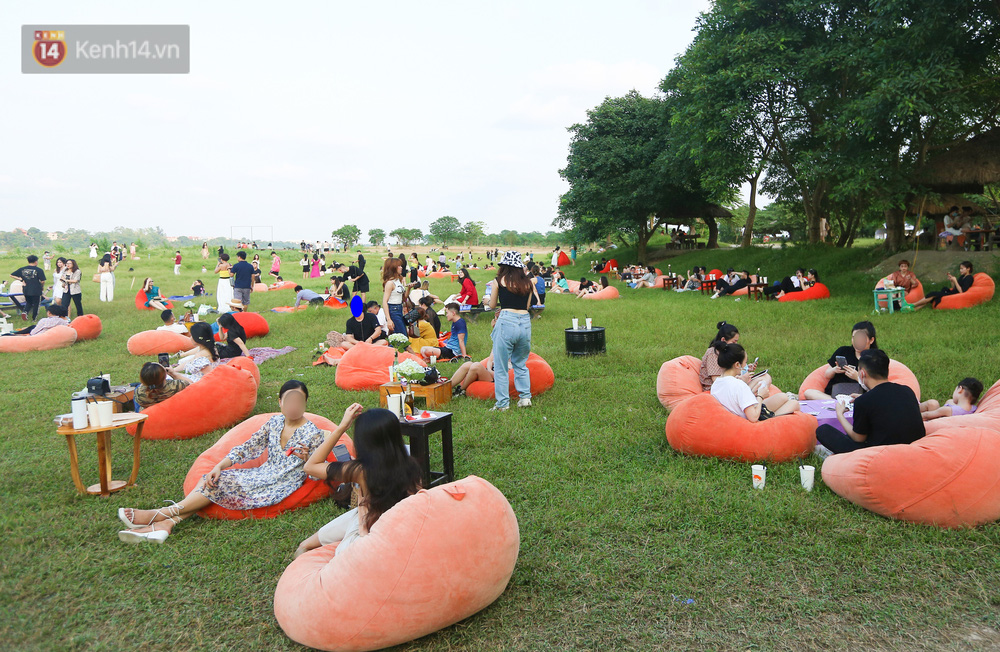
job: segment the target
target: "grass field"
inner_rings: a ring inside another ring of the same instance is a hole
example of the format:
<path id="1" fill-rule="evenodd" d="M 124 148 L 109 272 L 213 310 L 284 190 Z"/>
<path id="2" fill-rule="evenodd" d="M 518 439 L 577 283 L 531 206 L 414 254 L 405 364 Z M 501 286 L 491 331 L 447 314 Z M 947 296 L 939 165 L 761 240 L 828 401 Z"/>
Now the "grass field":
<path id="1" fill-rule="evenodd" d="M 1000 647 L 1000 526 L 953 532 L 889 521 L 845 502 L 819 483 L 811 494 L 800 490 L 795 464 L 771 465 L 765 491 L 751 489 L 749 465 L 684 457 L 670 450 L 664 435 L 665 411 L 655 397 L 654 380 L 661 362 L 682 354 L 702 355 L 722 318 L 739 326 L 748 353 L 770 368 L 777 387 L 792 390 L 837 347 L 848 342 L 852 323 L 871 317 L 872 268 L 883 256 L 870 249 L 791 248 L 691 253 L 669 259 L 675 271 L 697 264 L 757 268 L 775 278 L 800 265 L 819 268 L 834 296 L 827 301 L 790 304 L 711 301 L 699 294 L 623 289 L 619 301 L 594 302 L 550 295 L 544 317 L 533 322 L 533 349 L 553 365 L 557 384 L 530 409 L 488 414 L 490 404 L 465 398 L 454 400 L 456 473 L 479 475 L 497 486 L 511 501 L 522 531 L 520 557 L 509 588 L 494 605 L 462 623 L 405 646 L 413 650 L 660 649 L 984 649 Z M 143 360 L 125 352 L 127 336 L 158 325 L 156 313 L 135 311 L 127 263 L 120 268 L 115 302 L 99 304 L 96 283 L 85 284 L 84 306 L 104 320 L 101 338 L 65 350 L 0 356 L 0 417 L 6 426 L 0 441 L 0 530 L 3 534 L 0 579 L 0 648 L 15 650 L 296 650 L 272 617 L 273 590 L 297 543 L 340 512 L 328 501 L 272 520 L 224 522 L 192 519 L 177 527 L 165 546 L 126 546 L 116 539 L 118 506 L 149 507 L 181 496 L 181 482 L 194 458 L 222 433 L 184 441 L 144 442 L 138 486 L 108 498 L 78 496 L 69 477 L 66 443 L 53 433 L 52 416 L 69 410 L 69 395 L 94 373 L 111 373 L 113 383 L 134 381 Z M 1000 299 L 974 309 L 873 317 L 881 347 L 915 371 L 925 397 L 946 398 L 961 377 L 973 374 L 988 385 L 1000 376 L 997 328 Z M 282 315 L 265 312 L 272 331 L 259 345 L 299 347 L 296 352 L 263 364 L 257 412 L 276 411 L 276 389 L 289 377 L 310 385 L 310 410 L 336 419 L 352 400 L 376 407 L 377 394 L 341 392 L 334 384 L 335 369 L 311 366 L 313 349 L 329 329 L 342 330 L 348 312 L 322 309 Z M 166 294 L 182 294 L 196 276 L 214 290 L 215 281 L 200 273 L 200 256 L 191 249 L 183 275 L 174 277 L 167 250 L 133 264 L 136 287 L 151 274 Z M 562 329 L 586 314 L 608 329 L 607 356 L 567 359 Z M 470 353 L 477 359 L 489 354 L 489 321 L 470 323 Z M 81 467 L 88 485 L 96 478 L 95 445 L 81 437 Z M 292 292 L 255 293 L 252 310 L 290 304 Z M 115 478 L 128 468 L 130 453 L 126 437 L 115 435 Z M 996 275 L 998 258 L 983 253 L 976 265 Z M 431 290 L 443 296 L 458 286 L 434 280 Z M 11 272 L 23 258 L 0 258 L 0 268 Z M 374 281 L 380 261 L 374 253 L 367 264 Z"/>

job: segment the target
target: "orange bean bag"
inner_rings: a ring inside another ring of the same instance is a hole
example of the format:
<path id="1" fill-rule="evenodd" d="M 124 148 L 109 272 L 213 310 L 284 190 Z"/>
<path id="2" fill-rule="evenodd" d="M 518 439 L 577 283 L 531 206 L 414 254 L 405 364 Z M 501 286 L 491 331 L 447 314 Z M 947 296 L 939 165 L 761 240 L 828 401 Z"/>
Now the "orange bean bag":
<path id="1" fill-rule="evenodd" d="M 572 280 L 567 279 L 567 285 L 570 292 L 575 293 L 579 291 L 580 282 Z"/>
<path id="2" fill-rule="evenodd" d="M 135 308 L 142 310 L 154 310 L 154 308 L 145 306 L 146 300 L 147 300 L 146 295 L 141 289 L 136 295 L 135 300 Z M 168 309 L 173 309 L 173 303 L 169 300 L 165 300 L 162 302 L 166 307 Z"/>
<path id="3" fill-rule="evenodd" d="M 875 446 L 844 454 L 831 455 L 822 465 L 822 479 L 834 492 L 851 502 L 886 517 L 945 528 L 972 527 L 1000 519 L 1000 437 L 997 432 L 983 428 L 949 427 L 928 435 L 910 444 Z"/>
<path id="4" fill-rule="evenodd" d="M 605 274 L 611 273 L 613 268 L 617 269 L 618 264 L 616 259 L 610 259 L 606 264 L 604 268 L 597 273 Z"/>
<path id="5" fill-rule="evenodd" d="M 243 327 L 248 339 L 258 337 L 266 336 L 269 332 L 269 325 L 264 317 L 258 313 L 250 312 L 237 312 L 232 314 L 236 321 Z M 220 333 L 217 332 L 214 337 L 216 341 L 222 341 Z"/>
<path id="6" fill-rule="evenodd" d="M 335 347 L 324 351 L 314 363 L 313 361 L 313 366 L 318 366 L 324 364 L 335 367 L 339 364 L 340 360 L 346 352 L 343 348 Z"/>
<path id="7" fill-rule="evenodd" d="M 198 512 L 201 517 L 226 520 L 273 518 L 284 512 L 307 506 L 329 496 L 330 492 L 329 486 L 325 482 L 307 477 L 303 484 L 285 499 L 274 505 L 246 510 L 232 510 L 213 504 Z M 183 489 L 185 495 L 193 491 L 202 476 L 206 474 L 236 446 L 245 442 L 265 423 L 278 413 L 267 413 L 253 416 L 229 430 L 212 446 L 198 457 L 185 477 Z M 320 429 L 332 431 L 338 426 L 326 418 L 307 412 L 304 416 Z M 267 458 L 266 452 L 258 458 L 229 468 L 235 469 L 259 467 Z M 349 449 L 351 456 L 356 455 L 352 439 L 345 434 L 337 441 Z M 328 461 L 334 461 L 335 457 L 331 451 Z"/>
<path id="8" fill-rule="evenodd" d="M 931 434 L 945 428 L 960 427 L 978 427 L 992 430 L 1000 436 L 1000 381 L 998 381 L 983 394 L 978 402 L 976 410 L 973 414 L 939 418 L 924 422 L 926 434 Z"/>
<path id="9" fill-rule="evenodd" d="M 811 287 L 798 292 L 790 292 L 785 294 L 779 298 L 779 302 L 787 302 L 804 301 L 830 298 L 830 293 L 826 285 L 822 283 L 816 283 Z"/>
<path id="10" fill-rule="evenodd" d="M 451 274 L 449 272 L 445 272 L 436 271 L 432 272 L 428 275 L 430 278 L 450 278 Z"/>
<path id="11" fill-rule="evenodd" d="M 347 307 L 348 304 L 334 296 L 330 296 L 329 298 L 324 301 L 324 306 L 331 308 L 338 309 Z"/>
<path id="12" fill-rule="evenodd" d="M 422 278 L 426 276 L 426 272 L 422 269 L 418 269 L 417 275 L 418 273 L 418 278 Z"/>
<path id="13" fill-rule="evenodd" d="M 984 273 L 975 273 L 973 283 L 969 290 L 960 294 L 943 296 L 937 307 L 939 309 L 957 309 L 966 308 L 990 301 L 994 297 L 995 284 L 992 278 Z"/>
<path id="14" fill-rule="evenodd" d="M 269 285 L 262 283 L 255 283 L 252 288 L 253 292 L 265 292 L 269 291 Z"/>
<path id="15" fill-rule="evenodd" d="M 615 299 L 620 297 L 619 291 L 616 287 L 608 285 L 610 286 L 591 294 L 586 294 L 581 297 L 582 299 L 597 300 Z"/>
<path id="16" fill-rule="evenodd" d="M 253 377 L 255 382 L 259 388 L 260 382 L 260 374 L 258 366 L 251 358 L 244 356 L 240 356 L 238 357 L 229 359 L 224 363 L 229 366 L 250 372 Z"/>
<path id="17" fill-rule="evenodd" d="M 749 292 L 749 288 L 743 287 L 727 296 L 746 296 Z M 750 275 L 748 280 L 752 283 L 757 283 L 757 279 L 756 275 Z"/>
<path id="18" fill-rule="evenodd" d="M 70 327 L 77 331 L 76 342 L 95 339 L 102 333 L 102 323 L 100 319 L 97 315 L 91 313 L 79 316 L 70 323 Z"/>
<path id="19" fill-rule="evenodd" d="M 530 390 L 533 397 L 545 392 L 554 385 L 554 372 L 548 363 L 540 356 L 531 351 L 526 362 L 530 377 Z M 485 400 L 495 400 L 495 388 L 494 383 L 485 381 L 475 381 L 469 385 L 465 394 L 470 397 Z M 514 386 L 514 374 L 511 370 L 508 375 L 509 389 L 509 395 L 516 399 L 519 395 Z"/>
<path id="20" fill-rule="evenodd" d="M 379 518 L 368 535 L 358 538 L 342 554 L 335 556 L 336 543 L 303 554 L 286 568 L 277 585 L 274 598 L 275 617 L 288 637 L 303 645 L 321 650 L 356 651 L 381 649 L 414 640 L 468 618 L 496 600 L 504 592 L 516 564 L 520 540 L 517 519 L 507 499 L 491 483 L 472 475 L 462 480 L 420 492 L 401 501 Z"/>
<path id="21" fill-rule="evenodd" d="M 149 416 L 144 423 L 142 434 L 143 439 L 190 439 L 239 422 L 252 414 L 257 398 L 257 385 L 251 372 L 224 364 L 208 372 L 202 379 L 169 398 L 142 411 Z M 134 436 L 136 428 L 134 424 L 127 426 L 128 433 Z"/>
<path id="22" fill-rule="evenodd" d="M 560 251 L 557 258 L 557 266 L 568 266 L 572 264 L 572 262 L 570 258 L 564 251 Z"/>
<path id="23" fill-rule="evenodd" d="M 335 382 L 340 389 L 357 391 L 366 390 L 373 391 L 378 389 L 380 385 L 389 382 L 389 367 L 394 363 L 395 349 L 389 346 L 361 343 L 353 346 L 341 357 L 337 367 Z M 399 353 L 400 363 L 409 358 L 424 365 L 423 359 L 419 356 L 407 353 Z"/>
<path id="24" fill-rule="evenodd" d="M 44 351 L 69 347 L 78 339 L 77 331 L 67 325 L 54 327 L 34 336 L 22 335 L 12 335 L 0 337 L 0 353 L 11 353 L 35 351 Z"/>
<path id="25" fill-rule="evenodd" d="M 924 298 L 924 290 L 922 284 L 918 278 L 917 285 L 905 294 L 904 298 L 907 303 L 912 304 Z M 875 289 L 881 289 L 885 287 L 886 278 L 882 278 L 876 284 Z M 887 301 L 883 298 L 878 300 L 878 305 L 881 309 L 887 307 Z"/>
<path id="26" fill-rule="evenodd" d="M 294 282 L 288 281 L 284 281 L 280 282 L 277 282 L 269 286 L 269 291 L 272 291 L 288 289 L 294 289 L 298 285 Z"/>
<path id="27" fill-rule="evenodd" d="M 752 462 L 761 461 L 782 462 L 806 456 L 813 451 L 816 443 L 815 433 L 817 426 L 817 419 L 809 414 L 798 412 L 753 423 L 728 411 L 710 393 L 701 393 L 679 403 L 669 414 L 666 424 L 666 436 L 671 447 L 685 454 Z"/>
<path id="28" fill-rule="evenodd" d="M 910 387 L 919 401 L 921 396 L 919 383 L 911 370 L 901 362 L 890 359 L 889 370 L 889 381 Z M 824 391 L 829 381 L 824 376 L 825 371 L 830 365 L 824 364 L 809 374 L 800 386 L 798 394 L 800 399 L 805 399 L 805 391 L 809 389 Z M 846 375 L 844 382 L 850 382 Z"/>
<path id="29" fill-rule="evenodd" d="M 703 393 L 700 377 L 701 359 L 693 356 L 686 355 L 666 361 L 662 364 L 657 376 L 656 386 L 657 396 L 662 405 L 669 410 L 673 409 L 683 400 Z M 782 391 L 772 384 L 769 390 L 771 396 Z"/>
<path id="30" fill-rule="evenodd" d="M 168 331 L 149 330 L 138 333 L 130 337 L 127 343 L 127 349 L 130 354 L 141 356 L 154 356 L 160 353 L 168 353 L 172 354 L 191 349 L 194 345 L 191 337 Z"/>

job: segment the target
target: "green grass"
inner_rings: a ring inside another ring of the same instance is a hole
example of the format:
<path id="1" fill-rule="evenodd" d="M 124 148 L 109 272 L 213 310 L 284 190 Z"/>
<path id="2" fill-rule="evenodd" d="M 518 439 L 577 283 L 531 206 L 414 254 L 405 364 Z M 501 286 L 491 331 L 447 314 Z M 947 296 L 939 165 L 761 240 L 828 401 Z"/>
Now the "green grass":
<path id="1" fill-rule="evenodd" d="M 870 269 L 881 258 L 877 251 L 818 249 L 694 252 L 671 260 L 674 270 L 694 264 L 758 267 L 775 277 L 799 265 L 821 267 L 835 297 L 827 301 L 790 304 L 711 301 L 699 294 L 623 289 L 621 301 L 593 302 L 550 295 L 544 318 L 533 322 L 533 349 L 553 365 L 557 384 L 530 409 L 488 414 L 489 402 L 454 400 L 456 472 L 486 477 L 508 497 L 520 522 L 522 550 L 509 588 L 494 605 L 466 621 L 408 645 L 404 649 L 959 649 L 995 647 L 1000 641 L 1000 528 L 994 525 L 956 533 L 887 520 L 845 502 L 819 482 L 810 495 L 799 489 L 795 464 L 771 465 L 765 491 L 751 490 L 748 465 L 682 456 L 669 449 L 664 436 L 665 411 L 655 398 L 655 375 L 662 361 L 684 354 L 702 355 L 720 319 L 737 324 L 749 353 L 770 368 L 777 386 L 791 390 L 849 336 L 852 323 L 871 316 Z M 215 649 L 240 650 L 298 649 L 279 629 L 272 612 L 273 590 L 297 543 L 340 512 L 328 501 L 272 520 L 224 522 L 193 519 L 180 525 L 164 546 L 131 547 L 117 542 L 117 507 L 156 505 L 165 498 L 178 499 L 189 464 L 222 433 L 179 442 L 144 442 L 138 486 L 108 498 L 77 496 L 69 476 L 66 444 L 54 432 L 51 417 L 69 409 L 69 395 L 94 373 L 111 372 L 113 383 L 134 380 L 142 361 L 124 350 L 128 335 L 157 325 L 156 314 L 135 312 L 125 264 L 113 305 L 98 303 L 96 283 L 85 285 L 85 309 L 97 311 L 105 324 L 101 338 L 62 350 L 0 357 L 0 416 L 7 427 L 0 441 L 0 530 L 4 534 L 0 583 L 0 648 L 23 650 Z M 1000 375 L 996 329 L 1000 301 L 969 310 L 874 317 L 881 347 L 915 371 L 926 397 L 946 398 L 959 378 L 973 374 L 989 385 Z M 311 351 L 329 329 L 342 329 L 347 312 L 323 310 L 284 315 L 266 313 L 272 332 L 260 345 L 300 347 L 296 353 L 263 364 L 257 412 L 276 411 L 276 390 L 289 377 L 309 383 L 312 411 L 336 418 L 350 401 L 377 406 L 376 393 L 346 393 L 335 387 L 333 368 L 311 366 Z M 608 330 L 608 355 L 581 359 L 566 358 L 562 329 L 587 314 Z M 167 251 L 135 264 L 136 285 L 150 273 L 167 294 L 180 294 L 200 272 L 200 257 L 191 249 L 183 276 L 174 278 Z M 488 320 L 470 324 L 470 351 L 476 359 L 490 352 Z M 96 481 L 95 445 L 84 436 L 79 447 L 85 483 Z M 129 464 L 128 440 L 114 436 L 115 478 L 122 478 Z M 289 303 L 292 293 L 254 294 L 255 311 Z M 438 279 L 431 286 L 439 296 L 458 286 Z M 0 258 L 11 271 L 21 263 Z"/>

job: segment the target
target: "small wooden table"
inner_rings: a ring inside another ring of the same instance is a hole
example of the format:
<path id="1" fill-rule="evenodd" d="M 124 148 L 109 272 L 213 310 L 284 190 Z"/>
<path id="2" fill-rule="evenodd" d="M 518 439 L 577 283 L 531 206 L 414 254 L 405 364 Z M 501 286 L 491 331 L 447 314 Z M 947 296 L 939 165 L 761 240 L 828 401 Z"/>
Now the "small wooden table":
<path id="1" fill-rule="evenodd" d="M 65 436 L 68 444 L 72 477 L 78 491 L 82 494 L 107 496 L 135 484 L 140 464 L 140 451 L 141 435 L 144 423 L 148 415 L 139 413 L 114 414 L 112 425 L 108 427 L 98 426 L 77 430 L 71 426 L 62 426 L 57 429 L 56 434 Z M 133 423 L 137 423 L 136 433 L 134 437 L 132 470 L 129 481 L 111 480 L 111 448 L 110 435 L 113 430 L 123 428 Z M 100 483 L 84 487 L 80 476 L 75 436 L 90 433 L 96 434 Z"/>
<path id="2" fill-rule="evenodd" d="M 421 385 L 414 383 L 409 384 L 409 388 L 413 391 L 414 397 L 422 397 L 426 399 L 426 405 L 429 410 L 449 403 L 452 396 L 452 382 L 448 380 L 430 385 Z M 403 392 L 401 383 L 397 382 L 382 384 L 379 389 L 380 401 L 380 406 L 384 408 L 387 406 L 387 397 L 391 394 L 398 394 Z"/>
<path id="3" fill-rule="evenodd" d="M 754 297 L 755 301 L 759 301 L 764 297 L 763 292 L 764 288 L 768 287 L 768 284 L 762 283 L 752 283 L 747 286 L 749 295 Z"/>
<path id="4" fill-rule="evenodd" d="M 702 294 L 713 294 L 716 290 L 716 281 L 718 280 L 715 275 L 706 275 L 704 280 L 701 283 L 700 289 Z"/>
<path id="5" fill-rule="evenodd" d="M 451 413 L 440 412 L 430 419 L 411 422 L 404 419 L 400 420 L 401 434 L 409 440 L 410 446 L 410 453 L 420 464 L 422 475 L 422 488 L 426 489 L 450 482 L 454 479 L 454 469 Z M 443 470 L 438 472 L 430 470 L 429 447 L 429 435 L 436 432 L 441 432 L 442 444 Z"/>
<path id="6" fill-rule="evenodd" d="M 678 277 L 674 276 L 664 276 L 662 288 L 665 290 L 671 289 L 677 287 L 678 283 Z"/>

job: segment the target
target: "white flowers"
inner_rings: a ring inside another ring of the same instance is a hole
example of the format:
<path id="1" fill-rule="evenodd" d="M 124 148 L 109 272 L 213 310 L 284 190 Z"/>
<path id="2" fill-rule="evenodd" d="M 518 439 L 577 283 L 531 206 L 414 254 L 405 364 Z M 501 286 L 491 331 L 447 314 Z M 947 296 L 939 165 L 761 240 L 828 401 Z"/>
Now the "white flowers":
<path id="1" fill-rule="evenodd" d="M 409 339 L 406 335 L 398 333 L 394 333 L 389 336 L 388 340 L 389 344 L 401 352 L 405 350 L 410 345 Z"/>
<path id="2" fill-rule="evenodd" d="M 427 371 L 423 366 L 411 359 L 407 359 L 400 363 L 396 367 L 396 371 L 399 376 L 410 381 L 416 381 L 422 379 Z"/>

